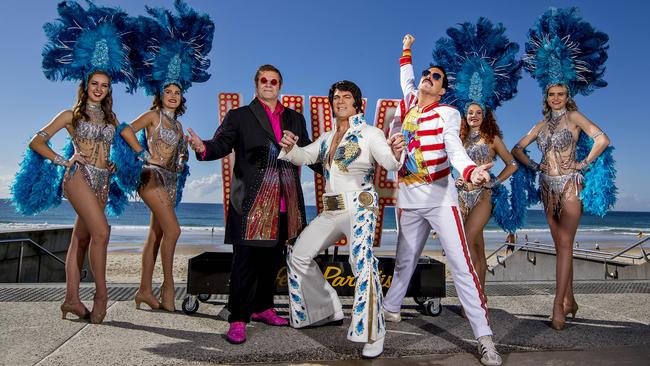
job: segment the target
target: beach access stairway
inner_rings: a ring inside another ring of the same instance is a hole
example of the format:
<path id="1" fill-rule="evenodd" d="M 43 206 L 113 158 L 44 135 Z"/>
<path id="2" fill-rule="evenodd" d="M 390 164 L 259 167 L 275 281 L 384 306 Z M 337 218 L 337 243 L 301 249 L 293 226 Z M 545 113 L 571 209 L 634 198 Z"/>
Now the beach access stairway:
<path id="1" fill-rule="evenodd" d="M 573 248 L 573 280 L 650 280 L 650 255 L 644 246 L 650 243 L 650 237 L 646 237 L 627 247 L 617 252 L 611 252 L 578 248 Z M 488 264 L 488 272 L 485 281 L 551 281 L 555 280 L 556 253 L 553 244 L 527 241 L 523 244 L 513 243 L 504 243 L 493 252 L 487 256 Z"/>
<path id="2" fill-rule="evenodd" d="M 55 228 L 20 230 L 9 232 L 0 232 L 0 283 L 14 283 L 65 282 L 65 259 L 72 234 L 72 227 Z M 82 273 L 82 281 L 93 281 L 92 276 L 86 268 L 88 268 L 87 258 Z"/>

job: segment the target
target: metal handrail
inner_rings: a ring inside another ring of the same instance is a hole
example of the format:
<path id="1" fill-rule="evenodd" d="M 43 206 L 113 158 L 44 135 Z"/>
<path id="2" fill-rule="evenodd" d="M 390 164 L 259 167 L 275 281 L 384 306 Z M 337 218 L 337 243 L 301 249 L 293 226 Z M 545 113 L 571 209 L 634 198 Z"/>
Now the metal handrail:
<path id="1" fill-rule="evenodd" d="M 511 246 L 515 246 L 515 250 L 513 250 L 513 253 L 518 250 L 521 249 L 521 245 L 514 243 L 505 242 L 504 244 L 503 244 L 493 252 L 489 255 L 486 257 L 486 261 L 493 256 L 503 249 L 505 247 Z"/>
<path id="2" fill-rule="evenodd" d="M 511 255 L 522 248 L 522 246 L 515 243 L 512 243 L 506 242 L 503 244 L 493 252 L 489 255 L 486 257 L 486 261 L 499 252 L 504 248 L 506 248 L 510 246 L 514 246 L 515 248 L 510 255 Z M 497 256 L 497 265 L 500 265 L 505 266 L 505 260 L 509 255 L 506 255 L 506 257 L 503 257 Z M 490 273 L 494 274 L 494 268 L 497 266 L 489 266 L 488 264 L 487 269 Z"/>
<path id="3" fill-rule="evenodd" d="M 65 266 L 65 261 L 61 259 L 49 250 L 38 243 L 37 243 L 30 238 L 16 238 L 12 239 L 4 239 L 0 240 L 0 244 L 7 244 L 19 242 L 20 244 L 20 253 L 19 260 L 16 277 L 16 282 L 21 284 L 21 275 L 23 263 L 24 251 L 24 243 L 28 243 L 37 248 L 60 263 Z M 81 279 L 85 278 L 87 274 L 87 270 L 83 268 L 81 275 Z M 40 277 L 40 264 L 39 266 L 39 279 Z"/>
<path id="4" fill-rule="evenodd" d="M 607 252 L 598 250 L 585 249 L 579 248 L 573 248 L 574 256 L 579 255 L 577 256 L 590 257 L 595 259 L 604 260 L 610 260 L 614 257 L 619 257 L 623 258 L 636 260 L 643 259 L 642 255 L 634 256 L 636 255 L 625 254 L 621 252 L 613 256 L 611 252 Z M 545 244 L 537 242 L 527 242 L 523 244 L 514 244 L 512 245 L 532 248 L 545 249 L 555 253 L 555 248 L 553 245 Z M 625 252 L 627 251 L 633 248 L 628 248 Z"/>
<path id="5" fill-rule="evenodd" d="M 634 244 L 633 244 L 626 248 L 610 256 L 607 260 L 612 260 L 620 256 L 623 257 L 623 256 L 627 257 L 626 253 L 632 249 L 636 248 L 637 246 L 641 246 L 642 255 L 637 258 L 633 258 L 636 259 L 643 259 L 647 262 L 650 262 L 650 258 L 643 247 L 642 246 L 646 241 L 650 240 L 650 236 L 649 236 L 644 239 L 641 240 Z"/>
<path id="6" fill-rule="evenodd" d="M 607 264 L 617 258 L 622 258 L 636 260 L 644 259 L 645 261 L 650 263 L 650 254 L 646 253 L 642 245 L 650 239 L 650 237 L 648 237 L 620 251 L 613 254 L 610 252 L 578 248 L 573 248 L 573 256 L 602 261 L 605 267 L 606 277 L 618 278 L 618 271 L 610 272 Z M 537 242 L 526 241 L 524 244 L 512 243 L 505 243 L 498 247 L 496 250 L 486 257 L 486 261 L 499 252 L 505 247 L 515 247 L 511 255 L 518 250 L 526 248 L 545 251 L 551 253 L 555 253 L 555 247 L 551 245 Z M 505 260 L 509 255 L 502 259 L 497 254 L 497 265 L 488 267 L 487 270 L 494 275 L 494 269 L 498 265 L 505 265 Z M 640 247 L 642 255 L 635 255 L 625 254 L 636 247 Z M 534 259 L 527 258 L 534 265 Z"/>

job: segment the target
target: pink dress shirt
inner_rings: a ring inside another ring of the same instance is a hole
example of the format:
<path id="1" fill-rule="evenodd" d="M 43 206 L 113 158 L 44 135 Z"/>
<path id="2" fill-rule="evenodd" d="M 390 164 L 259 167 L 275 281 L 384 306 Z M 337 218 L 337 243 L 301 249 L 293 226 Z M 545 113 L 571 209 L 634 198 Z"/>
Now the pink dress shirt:
<path id="1" fill-rule="evenodd" d="M 265 103 L 260 100 L 261 103 L 271 123 L 272 128 L 275 136 L 278 143 L 281 141 L 282 137 L 281 120 L 282 114 L 284 110 L 284 106 L 278 101 L 274 111 L 271 111 L 270 107 Z M 280 212 L 287 212 L 285 199 L 284 196 L 281 196 L 280 201 Z"/>

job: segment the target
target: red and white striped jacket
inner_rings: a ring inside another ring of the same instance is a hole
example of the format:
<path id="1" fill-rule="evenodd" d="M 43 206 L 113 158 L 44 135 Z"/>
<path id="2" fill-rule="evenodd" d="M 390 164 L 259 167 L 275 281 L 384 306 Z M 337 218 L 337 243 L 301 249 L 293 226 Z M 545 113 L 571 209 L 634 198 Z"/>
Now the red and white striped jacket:
<path id="1" fill-rule="evenodd" d="M 460 114 L 454 107 L 442 104 L 435 103 L 423 108 L 417 122 L 417 128 L 411 132 L 404 130 L 407 141 L 407 152 L 411 159 L 410 166 L 405 163 L 399 173 L 400 189 L 398 195 L 398 206 L 403 208 L 432 207 L 443 205 L 457 205 L 457 194 L 450 174 L 452 165 L 468 181 L 476 165 L 468 156 L 459 137 L 461 119 Z M 400 103 L 391 125 L 391 131 L 397 132 L 402 130 L 402 125 L 408 112 L 417 107 L 418 93 L 415 82 L 410 51 L 406 50 L 400 59 L 400 79 L 404 98 Z"/>

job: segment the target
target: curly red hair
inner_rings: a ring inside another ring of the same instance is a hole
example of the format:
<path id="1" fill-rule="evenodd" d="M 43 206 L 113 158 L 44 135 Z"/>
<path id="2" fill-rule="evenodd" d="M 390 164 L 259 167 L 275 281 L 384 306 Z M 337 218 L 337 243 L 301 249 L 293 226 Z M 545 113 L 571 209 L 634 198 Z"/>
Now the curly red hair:
<path id="1" fill-rule="evenodd" d="M 480 127 L 481 136 L 486 143 L 491 144 L 496 136 L 503 138 L 502 133 L 494 117 L 493 113 L 490 109 L 484 110 L 484 117 Z M 469 134 L 470 129 L 467 121 L 465 116 L 463 116 L 461 122 L 460 137 L 464 144 Z"/>

